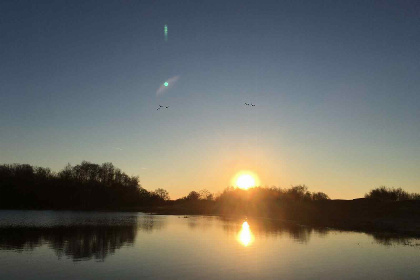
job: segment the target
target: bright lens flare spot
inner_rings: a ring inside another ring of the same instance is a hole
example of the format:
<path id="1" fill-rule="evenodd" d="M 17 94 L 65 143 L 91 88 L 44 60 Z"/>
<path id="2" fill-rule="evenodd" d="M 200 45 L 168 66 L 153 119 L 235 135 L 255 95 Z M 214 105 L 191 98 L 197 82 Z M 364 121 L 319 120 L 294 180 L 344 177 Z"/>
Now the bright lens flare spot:
<path id="1" fill-rule="evenodd" d="M 168 82 L 164 82 L 164 86 L 167 87 L 168 87 L 169 83 Z"/>
<path id="2" fill-rule="evenodd" d="M 254 237 L 250 229 L 249 224 L 245 221 L 242 225 L 241 231 L 239 233 L 237 239 L 242 245 L 246 247 L 251 244 L 254 240 Z"/>

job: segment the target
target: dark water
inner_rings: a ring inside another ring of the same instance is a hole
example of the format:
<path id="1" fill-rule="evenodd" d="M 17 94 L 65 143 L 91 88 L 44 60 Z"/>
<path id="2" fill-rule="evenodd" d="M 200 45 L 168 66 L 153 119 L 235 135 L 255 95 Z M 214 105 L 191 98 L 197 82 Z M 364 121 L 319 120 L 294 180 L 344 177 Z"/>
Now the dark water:
<path id="1" fill-rule="evenodd" d="M 57 211 L 0 211 L 0 279 L 219 279 L 420 279 L 420 240 L 395 236 L 379 235 L 312 228 L 262 219 L 227 219 L 216 217 L 192 216 L 157 216 L 138 213 L 112 213 Z"/>

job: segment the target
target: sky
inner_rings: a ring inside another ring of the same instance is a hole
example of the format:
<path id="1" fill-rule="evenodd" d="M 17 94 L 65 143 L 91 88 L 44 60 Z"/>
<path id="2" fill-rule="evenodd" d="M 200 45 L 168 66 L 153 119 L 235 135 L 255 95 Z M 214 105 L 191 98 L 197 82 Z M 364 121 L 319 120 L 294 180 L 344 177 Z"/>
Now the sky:
<path id="1" fill-rule="evenodd" d="M 0 1 L 0 163 L 28 163 L 58 171 L 68 163 L 75 165 L 85 160 L 96 163 L 111 162 L 129 175 L 139 176 L 142 187 L 151 190 L 164 187 L 174 199 L 187 195 L 189 191 L 204 189 L 217 193 L 228 187 L 237 171 L 248 170 L 258 174 L 261 186 L 287 187 L 304 183 L 312 191 L 323 191 L 333 198 L 351 199 L 362 196 L 371 189 L 383 185 L 420 193 L 420 1 L 133 1 L 7 1 Z"/>

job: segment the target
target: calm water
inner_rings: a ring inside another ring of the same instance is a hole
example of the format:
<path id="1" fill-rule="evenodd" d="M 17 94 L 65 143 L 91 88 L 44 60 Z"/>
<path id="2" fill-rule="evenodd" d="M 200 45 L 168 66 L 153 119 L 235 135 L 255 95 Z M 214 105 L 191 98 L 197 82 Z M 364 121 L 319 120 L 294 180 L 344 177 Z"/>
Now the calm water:
<path id="1" fill-rule="evenodd" d="M 53 211 L 0 211 L 0 279 L 219 279 L 420 279 L 420 239 L 415 239 L 311 228 L 266 220 L 225 219 L 217 217 L 191 216 L 158 216 L 139 213 L 113 213 Z"/>

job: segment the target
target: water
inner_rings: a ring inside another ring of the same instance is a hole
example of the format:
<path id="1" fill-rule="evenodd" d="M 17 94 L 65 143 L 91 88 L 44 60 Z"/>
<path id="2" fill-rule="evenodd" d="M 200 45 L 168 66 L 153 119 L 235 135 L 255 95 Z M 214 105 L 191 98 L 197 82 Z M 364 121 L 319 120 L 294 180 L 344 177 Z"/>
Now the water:
<path id="1" fill-rule="evenodd" d="M 217 217 L 195 216 L 165 216 L 115 212 L 111 213 L 59 211 L 0 211 L 0 279 L 187 279 L 409 279 L 420 279 L 420 240 L 395 236 L 317 229 L 264 219 L 228 219 Z"/>

